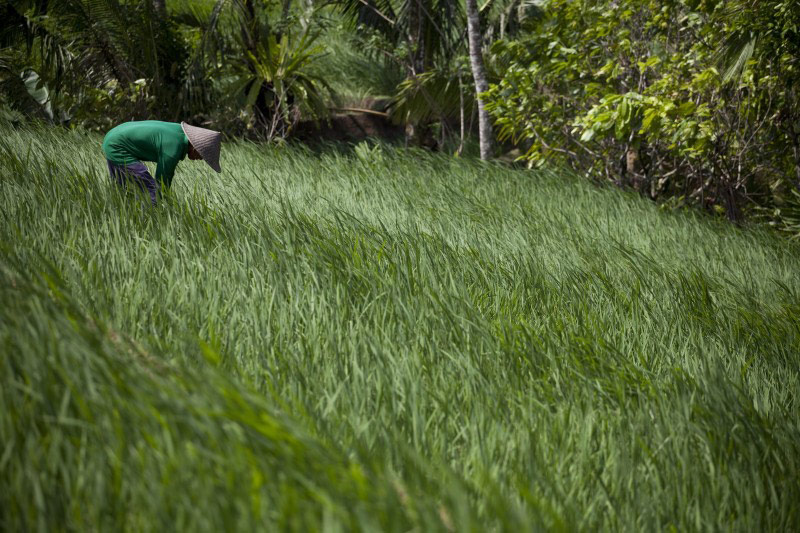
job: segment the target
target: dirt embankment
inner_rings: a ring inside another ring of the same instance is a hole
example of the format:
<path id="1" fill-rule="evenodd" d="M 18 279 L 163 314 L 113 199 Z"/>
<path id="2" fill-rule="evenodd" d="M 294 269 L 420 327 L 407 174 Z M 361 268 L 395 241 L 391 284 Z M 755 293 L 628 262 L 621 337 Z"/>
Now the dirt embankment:
<path id="1" fill-rule="evenodd" d="M 386 110 L 386 102 L 379 100 L 369 100 L 352 107 L 335 108 L 331 110 L 331 115 L 327 121 L 302 121 L 295 127 L 294 136 L 298 139 L 309 142 L 320 141 L 357 142 L 370 137 L 391 140 L 401 138 L 404 134 L 403 127 L 392 122 Z"/>

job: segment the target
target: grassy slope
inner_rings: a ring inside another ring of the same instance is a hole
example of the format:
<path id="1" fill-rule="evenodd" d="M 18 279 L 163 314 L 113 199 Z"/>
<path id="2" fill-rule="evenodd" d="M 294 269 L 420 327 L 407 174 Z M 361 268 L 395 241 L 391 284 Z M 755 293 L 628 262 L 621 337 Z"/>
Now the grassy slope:
<path id="1" fill-rule="evenodd" d="M 799 248 L 757 231 L 744 231 L 690 214 L 664 213 L 639 198 L 545 173 L 522 172 L 420 153 L 384 150 L 367 161 L 335 154 L 316 156 L 297 148 L 273 150 L 243 144 L 224 147 L 222 176 L 187 160 L 178 169 L 171 204 L 145 210 L 109 186 L 98 138 L 72 132 L 2 128 L 0 139 L 0 240 L 0 358 L 0 524 L 139 529 L 249 527 L 260 522 L 290 528 L 449 528 L 663 528 L 790 529 L 798 527 L 800 307 Z"/>

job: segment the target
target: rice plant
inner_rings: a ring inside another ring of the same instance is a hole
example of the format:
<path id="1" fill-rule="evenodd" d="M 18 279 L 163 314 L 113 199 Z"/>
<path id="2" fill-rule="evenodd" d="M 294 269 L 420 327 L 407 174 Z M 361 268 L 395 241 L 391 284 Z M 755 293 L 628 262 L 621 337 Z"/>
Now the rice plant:
<path id="1" fill-rule="evenodd" d="M 171 193 L 154 209 L 109 181 L 98 136 L 77 131 L 0 125 L 0 485 L 0 526 L 8 530 L 466 530 L 792 530 L 800 527 L 800 378 L 800 247 L 759 229 L 738 228 L 691 212 L 665 212 L 637 196 L 591 185 L 561 172 L 525 171 L 388 146 L 353 153 L 231 143 L 224 147 L 221 176 L 185 161 L 178 169 Z"/>

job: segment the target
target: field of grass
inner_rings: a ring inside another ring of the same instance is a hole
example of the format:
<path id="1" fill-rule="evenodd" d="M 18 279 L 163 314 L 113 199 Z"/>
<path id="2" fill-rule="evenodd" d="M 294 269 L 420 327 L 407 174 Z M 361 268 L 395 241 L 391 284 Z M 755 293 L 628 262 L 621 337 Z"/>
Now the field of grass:
<path id="1" fill-rule="evenodd" d="M 154 209 L 117 190 L 107 178 L 99 137 L 79 132 L 0 125 L 0 527 L 5 530 L 257 530 L 497 530 L 797 530 L 800 526 L 800 246 L 758 230 L 741 229 L 691 213 L 662 211 L 639 197 L 546 172 L 531 172 L 387 147 L 314 153 L 299 147 L 268 148 L 245 143 L 224 145 L 221 175 L 187 159 L 178 168 L 171 196 Z"/>

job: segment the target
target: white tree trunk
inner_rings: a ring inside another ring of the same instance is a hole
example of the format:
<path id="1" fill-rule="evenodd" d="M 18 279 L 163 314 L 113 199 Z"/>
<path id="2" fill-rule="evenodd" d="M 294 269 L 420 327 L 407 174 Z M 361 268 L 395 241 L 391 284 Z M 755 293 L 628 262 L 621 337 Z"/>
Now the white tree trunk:
<path id="1" fill-rule="evenodd" d="M 479 125 L 480 156 L 482 160 L 491 159 L 493 139 L 492 128 L 489 115 L 484 106 L 484 102 L 479 95 L 489 89 L 487 77 L 482 55 L 482 48 L 477 0 L 466 0 L 466 4 L 468 19 L 468 32 L 470 60 L 476 91 L 476 97 L 478 105 Z"/>

